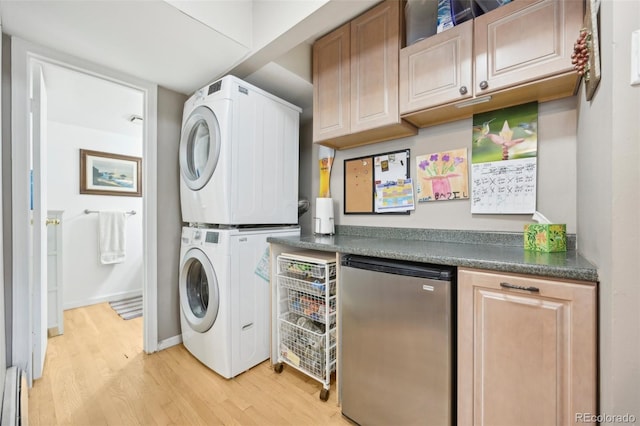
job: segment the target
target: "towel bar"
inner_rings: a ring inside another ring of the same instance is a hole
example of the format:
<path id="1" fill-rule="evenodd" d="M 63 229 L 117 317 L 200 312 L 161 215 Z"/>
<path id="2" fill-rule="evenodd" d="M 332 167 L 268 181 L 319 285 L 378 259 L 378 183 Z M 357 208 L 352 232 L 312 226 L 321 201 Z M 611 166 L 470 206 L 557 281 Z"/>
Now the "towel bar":
<path id="1" fill-rule="evenodd" d="M 85 214 L 95 213 L 99 213 L 100 212 L 96 210 L 92 210 L 86 209 L 84 211 Z M 129 211 L 125 212 L 125 214 L 131 215 L 135 215 L 136 213 L 136 211 L 134 210 Z"/>

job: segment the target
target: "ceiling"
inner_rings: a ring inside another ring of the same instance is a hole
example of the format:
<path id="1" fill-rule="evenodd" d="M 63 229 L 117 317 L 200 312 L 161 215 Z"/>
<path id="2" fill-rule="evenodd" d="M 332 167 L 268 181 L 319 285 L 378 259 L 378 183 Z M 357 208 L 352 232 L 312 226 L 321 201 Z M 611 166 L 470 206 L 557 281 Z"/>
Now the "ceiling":
<path id="1" fill-rule="evenodd" d="M 52 64 L 44 64 L 43 72 L 47 94 L 47 106 L 48 120 L 69 125 L 88 128 L 105 132 L 121 134 L 141 141 L 143 128 L 141 120 L 132 120 L 133 116 L 142 117 L 144 97 L 141 91 L 60 66 Z"/>
<path id="2" fill-rule="evenodd" d="M 312 106 L 311 45 L 314 40 L 369 8 L 380 0 L 205 0 L 201 1 L 149 0 L 104 0 L 82 1 L 54 0 L 0 0 L 0 19 L 4 33 L 134 76 L 186 95 L 230 73 L 303 108 L 303 120 L 310 119 Z M 57 70 L 45 73 L 51 97 L 56 93 L 73 95 L 75 104 L 87 106 L 97 101 L 90 87 L 79 88 L 90 82 L 74 83 L 73 75 Z M 101 108 L 105 108 L 106 99 L 100 99 Z M 124 98 L 132 98 L 123 92 Z"/>

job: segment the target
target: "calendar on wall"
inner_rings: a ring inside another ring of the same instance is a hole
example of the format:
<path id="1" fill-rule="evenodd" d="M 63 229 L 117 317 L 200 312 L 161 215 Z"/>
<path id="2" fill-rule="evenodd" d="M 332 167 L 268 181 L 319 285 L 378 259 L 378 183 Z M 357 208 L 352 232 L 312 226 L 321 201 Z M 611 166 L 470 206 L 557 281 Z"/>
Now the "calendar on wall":
<path id="1" fill-rule="evenodd" d="M 505 109 L 474 115 L 473 124 L 471 179 L 471 213 L 482 214 L 533 214 L 536 208 L 537 162 L 537 138 L 538 104 L 534 102 Z"/>

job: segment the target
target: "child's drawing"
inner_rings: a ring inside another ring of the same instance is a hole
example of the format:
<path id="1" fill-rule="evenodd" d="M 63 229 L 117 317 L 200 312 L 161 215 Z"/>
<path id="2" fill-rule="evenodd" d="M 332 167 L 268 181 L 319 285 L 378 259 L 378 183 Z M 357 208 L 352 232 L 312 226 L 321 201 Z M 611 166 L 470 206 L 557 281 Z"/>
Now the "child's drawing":
<path id="1" fill-rule="evenodd" d="M 417 194 L 418 202 L 437 201 L 459 199 L 465 199 L 469 197 L 468 184 L 468 167 L 467 148 L 460 149 L 431 154 L 424 155 L 416 157 L 417 165 Z"/>

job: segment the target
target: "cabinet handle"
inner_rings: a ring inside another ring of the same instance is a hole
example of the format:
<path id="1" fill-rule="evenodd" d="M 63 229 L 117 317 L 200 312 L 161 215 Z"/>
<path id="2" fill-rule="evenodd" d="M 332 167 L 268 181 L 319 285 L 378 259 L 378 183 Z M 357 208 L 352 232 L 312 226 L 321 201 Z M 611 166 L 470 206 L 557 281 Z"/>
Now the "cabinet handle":
<path id="1" fill-rule="evenodd" d="M 461 86 L 459 90 L 460 94 L 462 95 L 466 95 L 468 91 L 467 87 L 465 86 Z"/>
<path id="2" fill-rule="evenodd" d="M 481 81 L 479 85 L 480 89 L 484 90 L 488 88 L 488 86 L 489 86 L 487 81 Z"/>
<path id="3" fill-rule="evenodd" d="M 61 223 L 60 219 L 58 219 L 46 218 L 45 223 L 45 225 L 58 225 Z"/>
<path id="4" fill-rule="evenodd" d="M 500 286 L 507 289 L 511 289 L 522 290 L 532 292 L 539 293 L 539 288 L 531 286 L 527 286 L 529 287 L 515 285 L 504 282 L 500 282 Z"/>

